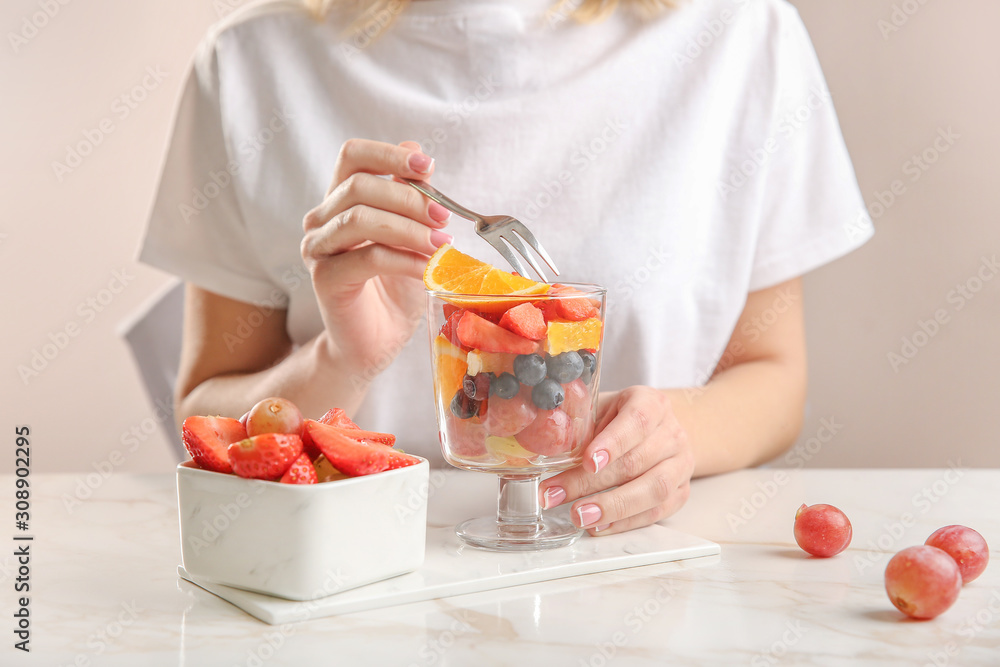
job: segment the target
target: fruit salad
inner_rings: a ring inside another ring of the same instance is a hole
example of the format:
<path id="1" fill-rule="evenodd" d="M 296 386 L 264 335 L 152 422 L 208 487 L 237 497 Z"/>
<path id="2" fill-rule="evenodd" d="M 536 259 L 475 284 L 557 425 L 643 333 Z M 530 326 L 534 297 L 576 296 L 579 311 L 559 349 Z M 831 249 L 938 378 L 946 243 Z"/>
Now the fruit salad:
<path id="1" fill-rule="evenodd" d="M 581 450 L 593 437 L 603 324 L 604 290 L 593 286 L 539 283 L 498 269 L 444 245 L 431 258 L 423 279 L 431 294 L 429 318 L 438 424 L 444 455 L 450 464 L 473 470 L 508 472 L 543 466 L 548 470 L 567 468 L 578 463 Z"/>
<path id="2" fill-rule="evenodd" d="M 271 397 L 259 402 L 239 419 L 216 416 L 192 416 L 184 420 L 181 439 L 196 465 L 204 470 L 289 484 L 312 484 L 371 474 L 418 464 L 421 460 L 394 448 L 395 435 L 362 430 L 339 408 L 333 408 L 318 420 L 305 419 L 295 404 L 285 398 Z"/>

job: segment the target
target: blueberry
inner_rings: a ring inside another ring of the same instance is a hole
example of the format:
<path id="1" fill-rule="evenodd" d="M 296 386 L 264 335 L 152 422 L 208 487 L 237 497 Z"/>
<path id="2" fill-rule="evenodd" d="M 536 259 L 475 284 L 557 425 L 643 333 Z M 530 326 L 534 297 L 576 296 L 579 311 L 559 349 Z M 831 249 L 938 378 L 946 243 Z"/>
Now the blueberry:
<path id="1" fill-rule="evenodd" d="M 466 375 L 463 380 L 463 388 L 465 395 L 480 402 L 489 396 L 491 384 L 492 373 L 480 373 L 475 376 Z"/>
<path id="2" fill-rule="evenodd" d="M 535 386 L 546 377 L 547 369 L 545 361 L 539 354 L 529 354 L 525 355 L 518 355 L 513 362 L 513 368 L 516 378 L 522 383 L 528 386 Z"/>
<path id="3" fill-rule="evenodd" d="M 516 377 L 506 372 L 493 378 L 490 387 L 490 394 L 505 399 L 513 398 L 518 392 L 521 387 Z"/>
<path id="4" fill-rule="evenodd" d="M 477 414 L 480 406 L 480 401 L 469 398 L 465 393 L 463 389 L 459 389 L 454 396 L 450 406 L 451 412 L 460 419 L 468 419 Z"/>
<path id="5" fill-rule="evenodd" d="M 580 377 L 584 369 L 584 361 L 576 351 L 570 351 L 557 355 L 548 357 L 546 362 L 547 368 L 547 375 L 561 384 L 565 384 L 571 382 Z"/>
<path id="6" fill-rule="evenodd" d="M 558 407 L 563 403 L 565 396 L 562 386 L 555 380 L 550 378 L 546 378 L 532 389 L 532 400 L 536 407 L 543 410 L 552 410 Z"/>
<path id="7" fill-rule="evenodd" d="M 581 377 L 584 383 L 589 385 L 596 367 L 596 356 L 588 350 L 579 350 L 578 353 L 582 360 L 584 365 L 584 368 Z"/>

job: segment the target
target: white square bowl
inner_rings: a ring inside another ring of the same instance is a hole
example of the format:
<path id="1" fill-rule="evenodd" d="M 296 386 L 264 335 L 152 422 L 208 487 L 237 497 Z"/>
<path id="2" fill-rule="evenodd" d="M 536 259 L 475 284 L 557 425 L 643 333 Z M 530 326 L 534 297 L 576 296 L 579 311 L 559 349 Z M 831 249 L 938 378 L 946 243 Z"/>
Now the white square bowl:
<path id="1" fill-rule="evenodd" d="M 177 486 L 183 566 L 193 576 L 224 585 L 297 601 L 312 600 L 416 570 L 424 562 L 429 465 L 423 458 L 419 464 L 365 476 L 309 485 L 296 485 L 250 479 L 202 470 L 190 460 L 177 466 Z"/>

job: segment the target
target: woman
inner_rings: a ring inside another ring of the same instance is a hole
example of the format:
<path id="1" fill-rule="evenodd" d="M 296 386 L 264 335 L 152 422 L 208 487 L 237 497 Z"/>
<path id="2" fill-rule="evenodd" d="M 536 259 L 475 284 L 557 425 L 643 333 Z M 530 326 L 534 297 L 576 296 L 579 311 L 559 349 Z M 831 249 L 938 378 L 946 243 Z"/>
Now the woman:
<path id="1" fill-rule="evenodd" d="M 423 302 L 420 276 L 429 255 L 445 242 L 499 265 L 502 261 L 471 228 L 396 179 L 427 179 L 477 212 L 513 214 L 527 224 L 555 258 L 565 280 L 601 283 L 610 289 L 598 430 L 581 466 L 542 482 L 543 506 L 572 503 L 574 521 L 594 534 L 610 534 L 650 524 L 675 512 L 688 498 L 690 478 L 762 463 L 792 444 L 800 428 L 807 385 L 800 276 L 867 241 L 871 230 L 816 56 L 796 11 L 782 0 L 692 0 L 672 10 L 641 2 L 561 4 L 554 11 L 548 2 L 420 0 L 379 4 L 366 12 L 355 3 L 335 3 L 321 20 L 290 3 L 274 3 L 237 14 L 209 35 L 198 52 L 178 113 L 141 259 L 187 279 L 184 351 L 178 382 L 178 414 L 240 414 L 265 395 L 285 395 L 311 416 L 340 405 L 366 428 L 397 433 L 402 448 L 439 460 L 425 332 L 417 336 Z M 581 22 L 569 17 L 576 12 L 605 14 L 599 22 Z"/>

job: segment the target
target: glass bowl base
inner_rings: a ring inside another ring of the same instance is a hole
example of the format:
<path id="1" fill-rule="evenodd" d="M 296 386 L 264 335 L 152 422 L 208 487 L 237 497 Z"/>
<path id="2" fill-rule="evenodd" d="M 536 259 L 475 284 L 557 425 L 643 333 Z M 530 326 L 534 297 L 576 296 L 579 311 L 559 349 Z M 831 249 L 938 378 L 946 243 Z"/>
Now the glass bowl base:
<path id="1" fill-rule="evenodd" d="M 542 517 L 540 521 L 524 524 L 502 524 L 494 517 L 484 517 L 465 521 L 457 526 L 455 531 L 460 540 L 472 547 L 494 551 L 538 551 L 567 546 L 576 541 L 583 532 L 569 521 L 552 517 Z"/>

